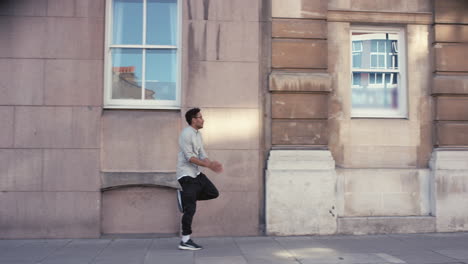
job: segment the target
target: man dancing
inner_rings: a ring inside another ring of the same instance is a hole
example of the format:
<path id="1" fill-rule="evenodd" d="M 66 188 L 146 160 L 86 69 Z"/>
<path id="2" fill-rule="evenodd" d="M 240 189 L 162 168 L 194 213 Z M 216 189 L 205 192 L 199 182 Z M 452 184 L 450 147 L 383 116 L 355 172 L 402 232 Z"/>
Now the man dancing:
<path id="1" fill-rule="evenodd" d="M 199 250 L 203 248 L 194 242 L 190 237 L 192 230 L 191 228 L 193 217 L 196 211 L 196 205 L 198 200 L 209 200 L 219 197 L 219 192 L 212 182 L 208 179 L 206 175 L 199 171 L 199 166 L 205 167 L 217 173 L 223 172 L 223 167 L 219 162 L 209 160 L 204 149 L 203 144 L 202 137 L 199 130 L 203 128 L 204 121 L 199 108 L 194 108 L 186 111 L 185 118 L 189 126 L 183 129 L 179 138 L 179 150 L 176 176 L 182 188 L 182 191 L 178 190 L 177 194 L 179 209 L 183 214 L 182 219 L 182 237 L 179 245 L 179 249 L 188 250 Z"/>

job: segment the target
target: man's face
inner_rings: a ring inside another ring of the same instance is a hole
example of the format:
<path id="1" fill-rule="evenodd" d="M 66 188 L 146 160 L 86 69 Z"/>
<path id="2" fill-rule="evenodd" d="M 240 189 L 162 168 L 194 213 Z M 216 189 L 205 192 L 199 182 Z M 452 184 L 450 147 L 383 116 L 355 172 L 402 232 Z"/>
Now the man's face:
<path id="1" fill-rule="evenodd" d="M 203 128 L 204 120 L 201 113 L 200 111 L 199 114 L 198 112 L 194 118 L 192 118 L 192 125 L 195 129 L 199 129 Z"/>

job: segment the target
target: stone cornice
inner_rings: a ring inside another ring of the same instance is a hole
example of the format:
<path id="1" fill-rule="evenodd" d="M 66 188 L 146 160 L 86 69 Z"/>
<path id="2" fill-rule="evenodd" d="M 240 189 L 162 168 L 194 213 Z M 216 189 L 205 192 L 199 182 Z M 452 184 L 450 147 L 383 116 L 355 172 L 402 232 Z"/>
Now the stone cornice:
<path id="1" fill-rule="evenodd" d="M 388 12 L 364 11 L 336 10 L 328 10 L 327 21 L 330 22 L 340 22 L 363 23 L 380 23 L 403 24 L 424 24 L 429 25 L 433 24 L 433 14 L 428 12 L 414 13 Z"/>

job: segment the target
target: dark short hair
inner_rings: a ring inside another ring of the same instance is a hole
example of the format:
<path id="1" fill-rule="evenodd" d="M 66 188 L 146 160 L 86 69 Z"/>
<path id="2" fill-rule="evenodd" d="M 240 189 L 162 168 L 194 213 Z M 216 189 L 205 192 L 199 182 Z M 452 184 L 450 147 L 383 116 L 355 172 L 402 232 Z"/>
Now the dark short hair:
<path id="1" fill-rule="evenodd" d="M 191 125 L 192 119 L 193 118 L 195 118 L 197 114 L 201 111 L 199 108 L 193 108 L 189 110 L 188 110 L 185 115 L 185 118 L 188 124 Z"/>

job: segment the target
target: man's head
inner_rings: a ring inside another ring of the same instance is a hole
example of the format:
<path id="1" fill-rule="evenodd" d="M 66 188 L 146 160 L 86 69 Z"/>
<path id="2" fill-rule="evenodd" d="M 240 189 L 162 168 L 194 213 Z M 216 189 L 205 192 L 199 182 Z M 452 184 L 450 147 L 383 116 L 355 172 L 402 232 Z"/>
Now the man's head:
<path id="1" fill-rule="evenodd" d="M 185 115 L 186 120 L 189 125 L 198 130 L 199 129 L 203 128 L 203 125 L 204 121 L 199 108 L 193 108 L 189 110 L 188 110 Z"/>

